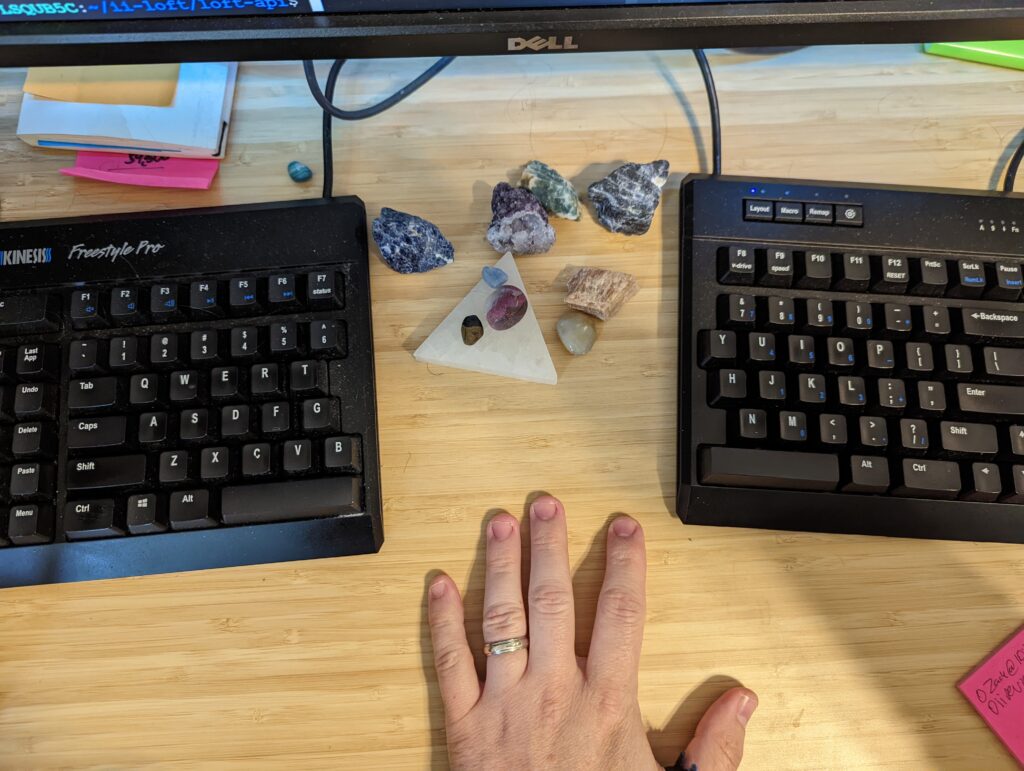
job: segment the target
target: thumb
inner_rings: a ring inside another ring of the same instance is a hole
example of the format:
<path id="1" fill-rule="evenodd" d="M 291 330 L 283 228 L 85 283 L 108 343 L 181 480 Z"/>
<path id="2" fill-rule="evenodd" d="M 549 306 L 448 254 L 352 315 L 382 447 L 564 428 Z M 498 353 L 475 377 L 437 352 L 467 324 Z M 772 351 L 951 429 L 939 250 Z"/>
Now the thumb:
<path id="1" fill-rule="evenodd" d="M 754 692 L 745 688 L 737 687 L 729 690 L 711 705 L 698 724 L 693 740 L 689 743 L 678 767 L 688 771 L 737 771 L 742 760 L 746 725 L 758 705 L 758 698 Z"/>

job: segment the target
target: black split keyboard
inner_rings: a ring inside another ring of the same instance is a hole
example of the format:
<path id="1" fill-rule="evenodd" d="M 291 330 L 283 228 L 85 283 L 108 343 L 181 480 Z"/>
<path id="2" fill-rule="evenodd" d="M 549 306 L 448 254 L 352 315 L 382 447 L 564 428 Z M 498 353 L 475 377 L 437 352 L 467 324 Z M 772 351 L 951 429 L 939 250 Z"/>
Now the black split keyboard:
<path id="1" fill-rule="evenodd" d="M 1024 543 L 1024 196 L 755 179 L 690 177 L 684 184 L 680 336 L 679 515 L 688 523 Z"/>
<path id="2" fill-rule="evenodd" d="M 0 586 L 87 579 L 374 552 L 382 540 L 365 216 L 361 202 L 351 198 L 124 216 L 0 225 Z"/>

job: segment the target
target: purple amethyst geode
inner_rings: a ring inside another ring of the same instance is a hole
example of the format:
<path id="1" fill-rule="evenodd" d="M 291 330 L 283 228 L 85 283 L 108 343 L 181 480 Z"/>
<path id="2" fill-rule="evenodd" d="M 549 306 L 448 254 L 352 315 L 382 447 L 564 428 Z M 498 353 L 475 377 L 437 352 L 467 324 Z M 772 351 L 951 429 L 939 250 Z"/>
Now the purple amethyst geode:
<path id="1" fill-rule="evenodd" d="M 523 188 L 515 188 L 503 181 L 495 187 L 492 194 L 492 221 L 487 233 L 487 240 L 495 250 L 501 253 L 510 252 L 517 255 L 545 253 L 554 245 L 555 231 L 550 225 L 546 210 L 533 192 Z"/>

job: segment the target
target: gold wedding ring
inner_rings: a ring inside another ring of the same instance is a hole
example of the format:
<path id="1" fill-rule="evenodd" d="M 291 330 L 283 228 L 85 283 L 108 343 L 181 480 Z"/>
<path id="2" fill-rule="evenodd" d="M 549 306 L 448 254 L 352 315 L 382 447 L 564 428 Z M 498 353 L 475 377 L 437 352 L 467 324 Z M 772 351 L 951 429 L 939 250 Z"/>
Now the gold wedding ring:
<path id="1" fill-rule="evenodd" d="M 483 648 L 485 656 L 498 656 L 516 652 L 520 650 L 528 649 L 529 644 L 528 637 L 516 637 L 490 643 L 486 643 Z"/>

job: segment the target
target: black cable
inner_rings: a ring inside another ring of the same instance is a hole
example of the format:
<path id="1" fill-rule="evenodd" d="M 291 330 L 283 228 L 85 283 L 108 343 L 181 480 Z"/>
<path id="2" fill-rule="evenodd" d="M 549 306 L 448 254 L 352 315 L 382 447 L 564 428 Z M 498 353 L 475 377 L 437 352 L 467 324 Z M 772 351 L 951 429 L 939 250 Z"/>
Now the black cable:
<path id="1" fill-rule="evenodd" d="M 1016 150 L 1007 165 L 1003 188 L 1003 192 L 1013 192 L 1015 184 L 1015 180 L 1024 155 L 1024 138 L 1023 136 Z"/>
<path id="2" fill-rule="evenodd" d="M 720 114 L 717 93 L 710 65 L 703 49 L 692 49 L 702 75 L 708 99 L 712 125 L 713 156 L 712 171 L 713 175 L 720 175 L 722 171 L 722 150 Z"/>
<path id="3" fill-rule="evenodd" d="M 303 62 L 304 73 L 311 93 L 324 112 L 324 155 L 325 181 L 323 193 L 324 197 L 331 197 L 333 193 L 333 146 L 331 134 L 331 118 L 350 121 L 363 120 L 380 114 L 402 101 L 424 85 L 454 61 L 454 57 L 443 57 L 413 80 L 387 98 L 369 107 L 356 110 L 344 110 L 333 105 L 334 88 L 342 67 L 346 60 L 335 60 L 328 75 L 326 91 L 322 90 L 317 80 L 313 62 L 308 60 Z"/>

